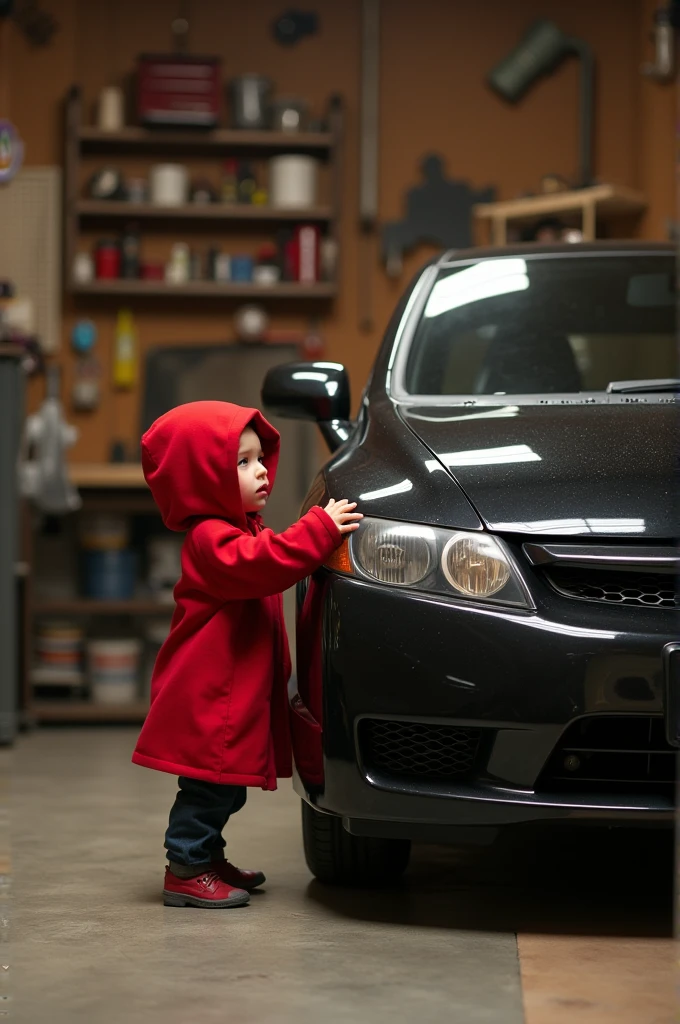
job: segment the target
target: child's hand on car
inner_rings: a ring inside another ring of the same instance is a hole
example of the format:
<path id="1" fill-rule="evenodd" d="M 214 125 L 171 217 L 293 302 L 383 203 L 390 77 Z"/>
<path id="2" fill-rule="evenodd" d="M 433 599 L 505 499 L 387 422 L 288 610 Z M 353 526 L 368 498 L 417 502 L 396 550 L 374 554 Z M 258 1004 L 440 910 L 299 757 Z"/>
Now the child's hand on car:
<path id="1" fill-rule="evenodd" d="M 325 512 L 333 519 L 341 534 L 346 534 L 358 529 L 359 523 L 357 520 L 363 519 L 363 514 L 352 511 L 357 507 L 357 502 L 350 502 L 345 499 L 335 500 L 330 498 L 329 502 L 325 508 Z"/>

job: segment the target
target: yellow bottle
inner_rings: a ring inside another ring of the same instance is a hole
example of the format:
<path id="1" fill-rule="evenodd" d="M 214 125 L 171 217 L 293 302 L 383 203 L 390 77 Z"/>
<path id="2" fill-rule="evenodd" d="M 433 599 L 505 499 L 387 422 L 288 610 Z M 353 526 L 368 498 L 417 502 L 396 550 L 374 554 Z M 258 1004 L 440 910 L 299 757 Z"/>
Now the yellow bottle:
<path id="1" fill-rule="evenodd" d="M 137 349 L 134 325 L 132 314 L 129 310 L 120 310 L 118 314 L 114 349 L 113 372 L 113 383 L 116 388 L 128 390 L 134 387 L 137 382 Z"/>

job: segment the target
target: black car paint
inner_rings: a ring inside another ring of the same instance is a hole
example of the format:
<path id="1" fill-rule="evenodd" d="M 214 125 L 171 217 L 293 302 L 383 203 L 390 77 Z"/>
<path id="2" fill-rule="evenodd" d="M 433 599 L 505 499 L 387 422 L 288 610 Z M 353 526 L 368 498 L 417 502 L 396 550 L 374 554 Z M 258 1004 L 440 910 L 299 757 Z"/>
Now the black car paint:
<path id="1" fill-rule="evenodd" d="M 555 796 L 533 790 L 547 759 L 567 723 L 588 713 L 661 713 L 663 681 L 659 653 L 666 635 L 653 612 L 647 611 L 645 624 L 630 613 L 621 624 L 620 609 L 604 609 L 595 626 L 590 610 L 545 592 L 536 616 L 472 607 L 464 603 L 404 593 L 346 578 L 332 579 L 327 597 L 324 706 L 325 785 L 312 796 L 318 807 L 350 818 L 393 817 L 396 807 L 405 821 L 425 820 L 451 824 L 496 824 L 538 817 L 658 817 L 670 813 L 670 804 L 662 798 Z M 465 785 L 403 783 L 373 775 L 368 793 L 364 773 L 358 771 L 354 724 L 363 716 L 385 716 L 429 721 L 451 720 L 488 729 L 490 744 L 475 778 Z M 634 701 L 621 685 L 633 670 L 645 684 Z M 384 793 L 402 794 L 402 804 L 390 799 L 391 810 L 382 812 Z M 674 612 L 661 617 L 672 630 Z"/>
<path id="2" fill-rule="evenodd" d="M 394 402 L 384 390 L 393 342 L 410 295 L 407 291 L 388 329 L 351 435 L 326 465 L 309 494 L 317 501 L 331 495 L 352 497 L 367 515 L 468 530 L 492 529 L 501 533 L 512 549 L 537 607 L 533 613 L 486 607 L 462 599 L 434 597 L 384 586 L 323 569 L 314 578 L 325 594 L 323 616 L 311 626 L 322 640 L 323 716 L 323 784 L 295 780 L 297 791 L 320 810 L 342 816 L 346 829 L 361 834 L 431 837 L 437 828 L 487 826 L 552 817 L 611 822 L 672 820 L 672 801 L 654 796 L 551 794 L 535 789 L 544 765 L 566 727 L 586 714 L 664 714 L 662 650 L 678 636 L 677 614 L 673 609 L 624 608 L 570 600 L 556 593 L 522 553 L 522 543 L 581 532 L 555 521 L 579 519 L 596 521 L 594 541 L 672 541 L 678 532 L 673 483 L 676 460 L 676 406 L 657 402 L 583 406 L 526 404 L 509 415 L 479 417 L 480 408 Z M 483 761 L 466 785 L 405 782 L 372 774 L 362 762 L 356 735 L 358 721 L 367 716 L 481 725 L 488 740 Z M 515 444 L 527 445 L 541 460 L 493 467 L 473 465 L 444 469 L 439 456 Z M 639 520 L 629 531 L 619 522 L 613 530 L 598 520 Z M 298 635 L 298 645 L 310 643 L 310 635 Z M 630 678 L 638 683 L 631 695 Z"/>
<path id="3" fill-rule="evenodd" d="M 572 406 L 515 406 L 513 414 L 507 416 L 507 407 L 497 408 L 498 419 L 454 408 L 398 407 L 396 411 L 438 458 L 451 451 L 466 452 L 509 446 L 524 446 L 537 456 L 536 460 L 487 465 L 473 461 L 450 471 L 491 531 L 502 533 L 543 533 L 572 535 L 579 532 L 600 536 L 670 539 L 675 535 L 673 484 L 678 436 L 676 406 L 651 400 L 651 404 Z M 578 524 L 578 520 L 586 520 L 580 532 Z"/>

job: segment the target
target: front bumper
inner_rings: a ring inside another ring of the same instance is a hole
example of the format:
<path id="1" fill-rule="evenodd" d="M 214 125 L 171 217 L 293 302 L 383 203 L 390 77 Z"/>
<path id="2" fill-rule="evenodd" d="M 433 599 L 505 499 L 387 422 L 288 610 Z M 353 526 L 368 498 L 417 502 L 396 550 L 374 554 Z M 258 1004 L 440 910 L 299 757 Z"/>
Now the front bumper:
<path id="1" fill-rule="evenodd" d="M 544 596 L 538 614 L 522 613 L 401 591 L 321 571 L 314 583 L 324 591 L 320 674 L 323 686 L 322 783 L 314 785 L 297 776 L 297 790 L 320 810 L 342 816 L 349 831 L 365 834 L 441 838 L 461 827 L 502 825 L 548 819 L 614 823 L 634 822 L 654 824 L 672 820 L 674 801 L 668 793 L 623 786 L 551 791 L 545 780 L 546 767 L 570 724 L 586 716 L 647 716 L 652 722 L 664 716 L 663 648 L 674 640 L 675 612 L 585 604 L 552 594 Z M 481 739 L 472 769 L 463 780 L 398 776 L 369 764 L 361 745 L 361 722 L 366 719 L 453 725 L 480 732 Z M 308 681 L 299 680 L 303 698 Z M 310 638 L 298 635 L 298 648 Z"/>

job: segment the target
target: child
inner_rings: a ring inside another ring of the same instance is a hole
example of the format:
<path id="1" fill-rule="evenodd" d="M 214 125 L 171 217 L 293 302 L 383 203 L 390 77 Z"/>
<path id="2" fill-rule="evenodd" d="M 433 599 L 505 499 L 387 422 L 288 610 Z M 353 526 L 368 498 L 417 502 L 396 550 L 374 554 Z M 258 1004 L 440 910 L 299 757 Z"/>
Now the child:
<path id="1" fill-rule="evenodd" d="M 168 862 L 163 892 L 165 905 L 231 908 L 249 903 L 249 891 L 266 881 L 262 872 L 241 871 L 225 859 L 222 831 L 229 817 L 244 806 L 247 786 L 275 790 L 277 778 L 292 775 L 286 687 L 291 668 L 282 610 L 282 592 L 317 569 L 359 523 L 355 503 L 331 500 L 324 510 L 315 506 L 281 535 L 264 528 L 259 517 L 274 484 L 279 452 L 279 434 L 257 410 L 217 401 L 183 404 L 159 418 L 141 439 L 144 474 L 167 528 L 186 532 L 182 553 L 182 574 L 174 592 L 176 606 L 169 635 L 158 656 L 152 680 L 151 707 L 133 755 L 134 763 L 179 776 L 179 791 L 171 811 L 165 842 Z"/>

